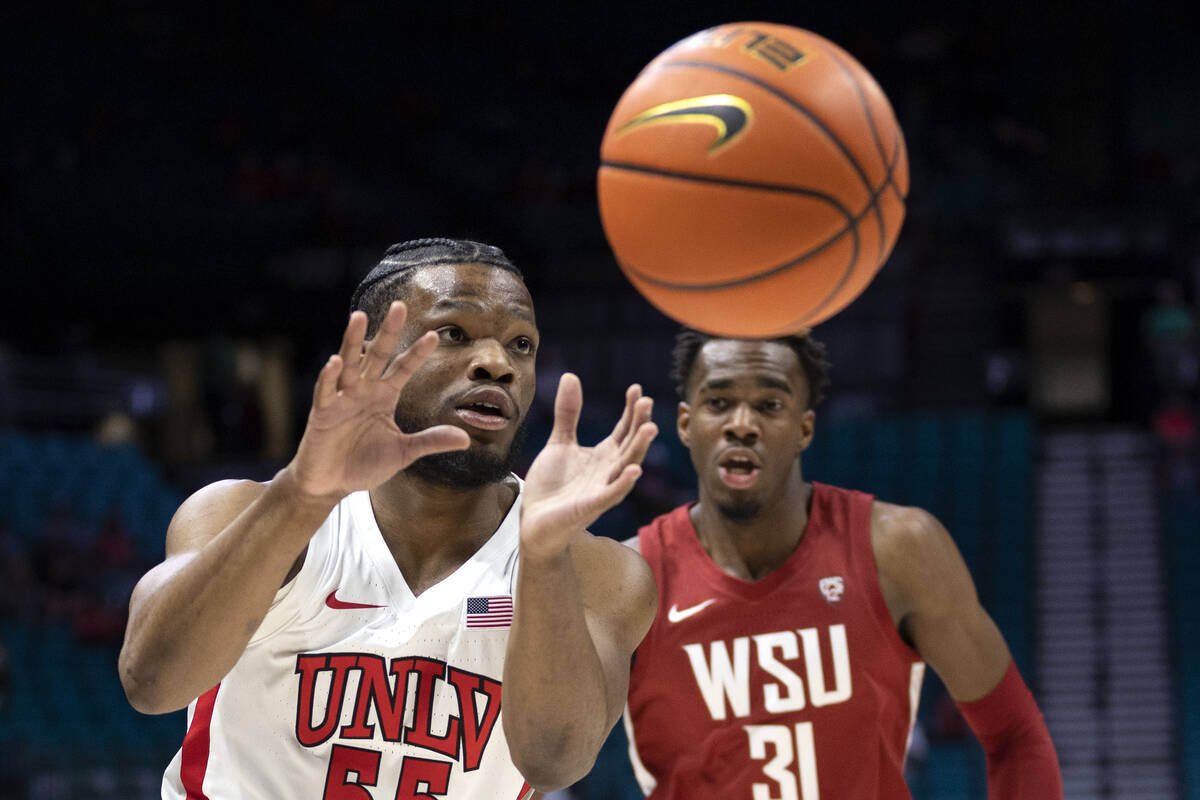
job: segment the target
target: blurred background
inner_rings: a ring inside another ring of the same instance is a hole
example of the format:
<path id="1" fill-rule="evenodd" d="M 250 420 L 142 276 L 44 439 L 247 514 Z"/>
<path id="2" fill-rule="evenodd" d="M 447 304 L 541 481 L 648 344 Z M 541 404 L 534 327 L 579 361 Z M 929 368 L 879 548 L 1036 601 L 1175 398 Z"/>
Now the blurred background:
<path id="1" fill-rule="evenodd" d="M 48 4 L 11 0 L 0 9 L 0 547 L 0 798 L 151 798 L 184 732 L 183 713 L 145 718 L 127 707 L 114 670 L 131 586 L 162 555 L 165 526 L 182 497 L 218 477 L 268 478 L 289 458 L 300 433 L 316 371 L 337 344 L 352 288 L 391 242 L 432 234 L 476 238 L 502 246 L 527 274 L 543 336 L 530 454 L 544 442 L 555 378 L 566 367 L 580 374 L 589 398 L 581 436 L 599 439 L 628 382 L 641 381 L 656 398 L 661 435 L 634 496 L 597 523 L 598 532 L 624 539 L 657 514 L 693 496 L 691 463 L 673 435 L 674 400 L 667 376 L 672 325 L 629 289 L 607 250 L 595 206 L 599 138 L 618 95 L 650 58 L 688 33 L 740 17 L 808 27 L 847 47 L 880 80 L 907 136 L 913 171 L 908 218 L 894 255 L 864 296 L 816 332 L 830 347 L 835 379 L 804 474 L 930 509 L 948 525 L 1045 713 L 1062 762 L 1068 798 L 1200 798 L 1200 605 L 1186 598 L 1199 565 L 1197 286 L 1200 275 L 1200 60 L 1180 2 L 885 3 L 681 2 L 312 2 L 236 4 L 123 0 Z M 985 797 L 983 756 L 936 677 L 927 680 L 909 778 L 917 800 Z M 574 800 L 637 798 L 618 729 Z"/>

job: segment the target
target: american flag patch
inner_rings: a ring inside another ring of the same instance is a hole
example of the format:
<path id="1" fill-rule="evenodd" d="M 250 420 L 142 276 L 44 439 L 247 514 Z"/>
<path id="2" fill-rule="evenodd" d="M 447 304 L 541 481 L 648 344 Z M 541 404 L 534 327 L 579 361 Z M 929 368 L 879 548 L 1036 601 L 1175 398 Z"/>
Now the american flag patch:
<path id="1" fill-rule="evenodd" d="M 477 597 L 468 597 L 466 601 L 466 628 L 491 628 L 511 626 L 513 611 L 513 598 L 508 595 L 503 596 Z"/>

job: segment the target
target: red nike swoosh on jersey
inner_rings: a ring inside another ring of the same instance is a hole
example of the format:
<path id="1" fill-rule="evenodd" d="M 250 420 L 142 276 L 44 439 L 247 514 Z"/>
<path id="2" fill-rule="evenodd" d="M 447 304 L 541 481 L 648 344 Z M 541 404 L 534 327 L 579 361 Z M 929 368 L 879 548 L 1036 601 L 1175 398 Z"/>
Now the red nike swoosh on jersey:
<path id="1" fill-rule="evenodd" d="M 347 609 L 383 608 L 383 605 L 366 604 L 342 601 L 336 597 L 336 589 L 328 595 L 325 602 L 328 607 L 341 610 Z"/>

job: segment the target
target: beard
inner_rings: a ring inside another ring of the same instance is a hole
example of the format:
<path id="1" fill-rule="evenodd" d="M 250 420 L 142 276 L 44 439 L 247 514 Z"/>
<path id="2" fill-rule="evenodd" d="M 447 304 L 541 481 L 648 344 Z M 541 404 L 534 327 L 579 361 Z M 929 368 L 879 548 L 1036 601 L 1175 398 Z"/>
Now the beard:
<path id="1" fill-rule="evenodd" d="M 480 450 L 473 444 L 466 450 L 437 453 L 422 457 L 404 469 L 407 473 L 436 486 L 453 489 L 476 489 L 502 480 L 510 474 L 520 458 L 526 432 L 526 420 L 522 419 L 515 431 L 507 451 L 499 455 Z M 430 427 L 435 424 L 427 415 L 418 415 L 410 409 L 404 409 L 398 406 L 395 415 L 396 424 L 404 433 L 415 433 Z"/>
<path id="2" fill-rule="evenodd" d="M 749 499 L 741 499 L 736 501 L 718 501 L 715 508 L 721 516 L 730 521 L 736 523 L 748 522 L 756 517 L 763 510 L 760 502 Z"/>

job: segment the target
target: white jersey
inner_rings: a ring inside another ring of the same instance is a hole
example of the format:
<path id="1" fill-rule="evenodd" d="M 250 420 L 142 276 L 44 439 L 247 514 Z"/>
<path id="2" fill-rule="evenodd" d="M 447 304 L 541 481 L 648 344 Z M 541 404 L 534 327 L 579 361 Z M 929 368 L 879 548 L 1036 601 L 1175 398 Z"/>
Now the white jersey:
<path id="1" fill-rule="evenodd" d="M 237 663 L 218 685 L 190 704 L 185 742 L 166 770 L 162 788 L 163 800 L 388 800 L 408 798 L 452 798 L 456 800 L 518 800 L 531 791 L 512 763 L 501 725 L 501 676 L 512 615 L 517 561 L 520 494 L 494 535 L 451 575 L 414 598 L 381 535 L 366 491 L 344 497 L 311 539 L 301 571 L 282 589 Z"/>

